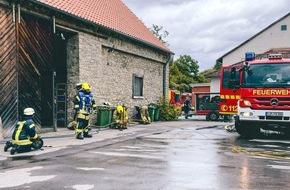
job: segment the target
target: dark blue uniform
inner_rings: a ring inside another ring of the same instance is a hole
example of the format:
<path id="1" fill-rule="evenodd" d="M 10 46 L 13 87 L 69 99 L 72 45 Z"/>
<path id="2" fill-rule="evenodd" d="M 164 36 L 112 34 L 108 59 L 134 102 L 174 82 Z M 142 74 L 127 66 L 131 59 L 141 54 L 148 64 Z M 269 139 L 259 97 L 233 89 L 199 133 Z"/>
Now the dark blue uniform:
<path id="1" fill-rule="evenodd" d="M 80 90 L 74 101 L 74 107 L 77 113 L 77 125 L 75 129 L 76 136 L 77 138 L 80 137 L 81 134 L 84 133 L 84 137 L 91 137 L 91 135 L 88 135 L 89 119 L 90 113 L 92 109 L 96 109 L 96 105 L 95 101 L 91 92 L 86 92 L 88 91 Z"/>
<path id="2" fill-rule="evenodd" d="M 17 124 L 12 135 L 12 144 L 14 145 L 18 145 L 17 148 L 17 152 L 24 152 L 31 151 L 32 143 L 32 141 L 30 140 L 37 139 L 38 137 L 38 136 L 35 129 L 35 125 L 32 119 L 32 116 L 23 116 L 22 118 Z"/>

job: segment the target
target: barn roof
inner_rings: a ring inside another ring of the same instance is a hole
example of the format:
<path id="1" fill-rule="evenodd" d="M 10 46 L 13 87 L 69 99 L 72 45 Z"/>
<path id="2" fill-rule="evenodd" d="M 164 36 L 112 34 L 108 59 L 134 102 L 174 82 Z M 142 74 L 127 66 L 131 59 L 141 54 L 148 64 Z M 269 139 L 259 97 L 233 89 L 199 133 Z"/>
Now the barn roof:
<path id="1" fill-rule="evenodd" d="M 120 0 L 35 0 L 35 1 L 65 13 L 91 22 L 97 25 L 100 25 L 134 39 L 145 43 L 167 52 L 171 52 L 169 48 L 156 37 L 145 25 L 142 21 L 138 19 L 136 15 Z"/>

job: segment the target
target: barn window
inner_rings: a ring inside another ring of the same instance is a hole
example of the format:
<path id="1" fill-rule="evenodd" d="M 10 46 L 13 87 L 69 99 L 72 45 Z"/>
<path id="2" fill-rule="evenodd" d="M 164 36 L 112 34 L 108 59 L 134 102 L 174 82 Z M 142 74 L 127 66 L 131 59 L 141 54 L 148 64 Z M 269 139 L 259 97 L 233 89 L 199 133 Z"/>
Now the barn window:
<path id="1" fill-rule="evenodd" d="M 133 74 L 133 98 L 142 98 L 143 96 L 143 79 L 144 77 L 139 75 Z"/>
<path id="2" fill-rule="evenodd" d="M 287 29 L 287 25 L 281 25 L 281 31 L 286 31 Z"/>

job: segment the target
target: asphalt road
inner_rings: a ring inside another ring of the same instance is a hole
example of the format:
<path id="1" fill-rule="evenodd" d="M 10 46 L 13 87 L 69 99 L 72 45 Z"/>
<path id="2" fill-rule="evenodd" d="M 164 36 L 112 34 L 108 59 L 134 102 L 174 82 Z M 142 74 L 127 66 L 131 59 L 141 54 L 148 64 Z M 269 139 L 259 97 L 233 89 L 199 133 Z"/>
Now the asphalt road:
<path id="1" fill-rule="evenodd" d="M 54 152 L 32 156 L 21 156 L 2 162 L 0 176 L 0 188 L 7 189 L 68 189 L 87 190 L 91 189 L 108 190 L 167 190 L 224 189 L 270 189 L 290 189 L 289 181 L 290 177 L 290 141 L 277 134 L 268 134 L 258 139 L 244 139 L 234 132 L 226 132 L 225 127 L 229 123 L 217 122 L 210 122 L 195 119 L 181 120 L 173 125 L 161 125 L 162 131 L 157 133 L 153 130 L 143 135 L 135 135 L 130 138 L 114 139 L 110 142 L 98 142 L 64 149 Z"/>

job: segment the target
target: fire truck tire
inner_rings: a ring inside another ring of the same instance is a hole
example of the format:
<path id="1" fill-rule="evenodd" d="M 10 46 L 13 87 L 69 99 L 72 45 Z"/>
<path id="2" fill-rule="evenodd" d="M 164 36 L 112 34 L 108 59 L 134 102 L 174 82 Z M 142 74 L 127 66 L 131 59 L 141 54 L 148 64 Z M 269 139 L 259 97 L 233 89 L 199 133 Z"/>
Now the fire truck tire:
<path id="1" fill-rule="evenodd" d="M 225 121 L 231 121 L 232 119 L 232 115 L 225 114 L 227 115 L 222 115 L 224 116 L 223 119 Z"/>
<path id="2" fill-rule="evenodd" d="M 211 122 L 212 121 L 218 121 L 219 117 L 219 114 L 216 112 L 212 112 L 208 114 L 208 116 Z"/>

